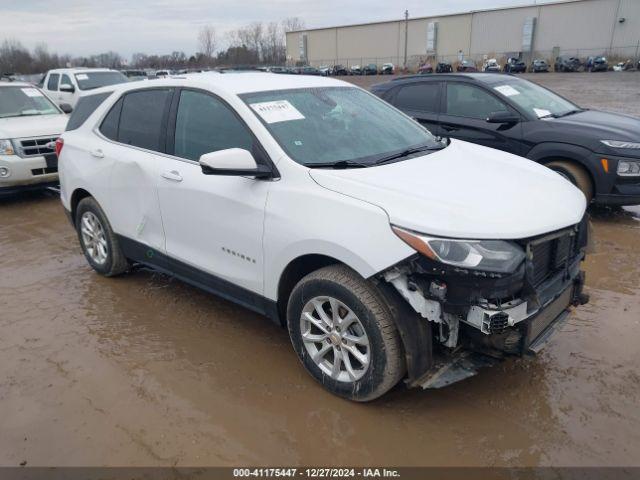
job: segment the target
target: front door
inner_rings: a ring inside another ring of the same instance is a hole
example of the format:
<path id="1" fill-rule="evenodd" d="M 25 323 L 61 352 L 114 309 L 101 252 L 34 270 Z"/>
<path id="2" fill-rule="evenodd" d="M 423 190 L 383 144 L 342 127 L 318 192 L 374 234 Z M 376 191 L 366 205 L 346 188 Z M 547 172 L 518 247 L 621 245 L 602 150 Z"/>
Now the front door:
<path id="1" fill-rule="evenodd" d="M 247 177 L 204 175 L 198 161 L 200 156 L 206 153 L 234 148 L 242 148 L 254 153 L 260 148 L 253 136 L 231 107 L 218 97 L 203 91 L 184 89 L 179 92 L 179 103 L 173 108 L 169 126 L 168 150 L 173 156 L 163 158 L 157 178 L 157 188 L 166 238 L 166 255 L 181 263 L 172 268 L 186 276 L 196 275 L 199 282 L 223 295 L 227 295 L 246 304 L 251 303 L 251 292 L 261 294 L 263 289 L 263 254 L 262 241 L 266 198 L 271 182 Z"/>
<path id="2" fill-rule="evenodd" d="M 460 82 L 446 82 L 446 96 L 443 110 L 439 118 L 443 135 L 505 151 L 518 155 L 523 154 L 525 147 L 522 143 L 522 132 L 521 123 L 513 124 L 504 124 L 488 123 L 487 118 L 493 113 L 503 112 L 516 113 L 496 96 L 478 86 Z"/>

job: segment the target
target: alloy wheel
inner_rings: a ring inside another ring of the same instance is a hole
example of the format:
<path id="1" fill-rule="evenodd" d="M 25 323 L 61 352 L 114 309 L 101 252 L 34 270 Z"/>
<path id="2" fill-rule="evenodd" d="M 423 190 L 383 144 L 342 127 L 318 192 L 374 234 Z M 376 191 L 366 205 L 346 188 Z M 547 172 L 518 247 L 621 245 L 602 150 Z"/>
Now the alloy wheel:
<path id="1" fill-rule="evenodd" d="M 362 378 L 369 368 L 371 360 L 371 353 L 368 336 L 362 324 L 354 312 L 343 303 L 335 298 L 327 296 L 318 296 L 307 302 L 302 311 L 300 321 L 300 331 L 306 351 L 310 357 L 323 373 L 340 382 L 353 382 Z"/>
<path id="2" fill-rule="evenodd" d="M 81 216 L 81 233 L 84 246 L 87 253 L 91 259 L 98 265 L 102 265 L 106 262 L 108 255 L 107 241 L 105 231 L 97 216 L 89 210 Z"/>

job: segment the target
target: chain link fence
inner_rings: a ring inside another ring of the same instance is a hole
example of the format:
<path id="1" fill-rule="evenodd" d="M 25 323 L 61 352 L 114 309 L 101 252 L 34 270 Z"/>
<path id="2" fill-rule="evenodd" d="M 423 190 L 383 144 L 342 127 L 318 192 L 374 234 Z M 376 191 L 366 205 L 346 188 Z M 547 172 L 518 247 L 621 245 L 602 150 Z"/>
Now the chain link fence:
<path id="1" fill-rule="evenodd" d="M 484 61 L 488 59 L 496 59 L 503 67 L 508 58 L 519 58 L 529 65 L 534 59 L 544 59 L 552 67 L 557 56 L 566 56 L 579 58 L 584 65 L 589 57 L 603 56 L 607 58 L 610 67 L 620 62 L 631 61 L 633 65 L 637 67 L 640 57 L 640 41 L 638 44 L 611 48 L 607 47 L 586 49 L 572 49 L 556 48 L 552 50 L 539 50 L 527 53 L 517 52 L 493 52 L 465 54 L 462 59 L 474 61 L 478 68 L 482 67 Z M 340 64 L 348 70 L 354 67 L 362 68 L 373 63 L 379 71 L 385 63 L 393 64 L 397 72 L 403 71 L 404 56 L 389 56 L 387 57 L 359 57 L 312 60 L 308 64 L 315 67 L 332 67 Z M 412 55 L 407 57 L 407 72 L 415 72 L 422 65 L 429 62 L 435 67 L 435 63 L 442 62 L 451 63 L 454 71 L 461 59 L 461 54 L 441 55 Z"/>

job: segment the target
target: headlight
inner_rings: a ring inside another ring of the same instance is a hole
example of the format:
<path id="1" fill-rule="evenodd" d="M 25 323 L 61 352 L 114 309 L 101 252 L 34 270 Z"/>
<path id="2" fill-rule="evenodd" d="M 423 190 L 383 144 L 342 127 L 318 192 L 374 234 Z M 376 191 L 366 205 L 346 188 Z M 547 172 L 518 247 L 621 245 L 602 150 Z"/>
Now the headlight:
<path id="1" fill-rule="evenodd" d="M 640 149 L 640 143 L 624 141 L 606 140 L 601 140 L 601 143 L 613 148 L 620 149 Z"/>
<path id="2" fill-rule="evenodd" d="M 14 155 L 14 151 L 13 146 L 10 140 L 2 139 L 0 139 L 0 155 Z"/>
<path id="3" fill-rule="evenodd" d="M 634 161 L 619 161 L 617 168 L 617 174 L 621 176 L 640 176 L 640 162 Z"/>
<path id="4" fill-rule="evenodd" d="M 525 253 L 518 245 L 506 241 L 496 240 L 463 240 L 432 237 L 393 226 L 393 230 L 403 241 L 416 250 L 429 258 L 446 264 L 465 268 L 503 273 L 513 273 L 525 258 Z"/>

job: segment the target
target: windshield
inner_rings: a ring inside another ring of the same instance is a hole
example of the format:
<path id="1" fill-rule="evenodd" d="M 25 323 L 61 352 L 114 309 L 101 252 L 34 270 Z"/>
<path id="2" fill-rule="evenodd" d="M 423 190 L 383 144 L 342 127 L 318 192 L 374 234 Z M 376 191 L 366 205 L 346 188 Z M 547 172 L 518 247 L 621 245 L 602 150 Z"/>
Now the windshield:
<path id="1" fill-rule="evenodd" d="M 128 78 L 120 72 L 114 71 L 105 71 L 101 72 L 87 72 L 74 74 L 80 90 L 89 90 L 105 86 L 128 82 Z"/>
<path id="2" fill-rule="evenodd" d="M 0 118 L 37 115 L 43 115 L 60 114 L 60 112 L 56 107 L 41 91 L 34 87 L 17 87 L 0 87 Z"/>
<path id="3" fill-rule="evenodd" d="M 520 80 L 516 81 L 512 80 L 507 82 L 502 82 L 493 86 L 494 91 L 506 98 L 528 112 L 539 118 L 555 116 L 561 116 L 580 109 L 574 104 L 552 92 L 534 83 Z"/>
<path id="4" fill-rule="evenodd" d="M 356 88 L 341 87 L 316 88 L 262 92 L 241 95 L 242 99 L 247 103 L 291 158 L 301 164 L 309 166 L 349 162 L 370 165 L 394 153 L 417 147 L 428 147 L 437 148 L 443 146 L 428 131 L 373 95 Z"/>

